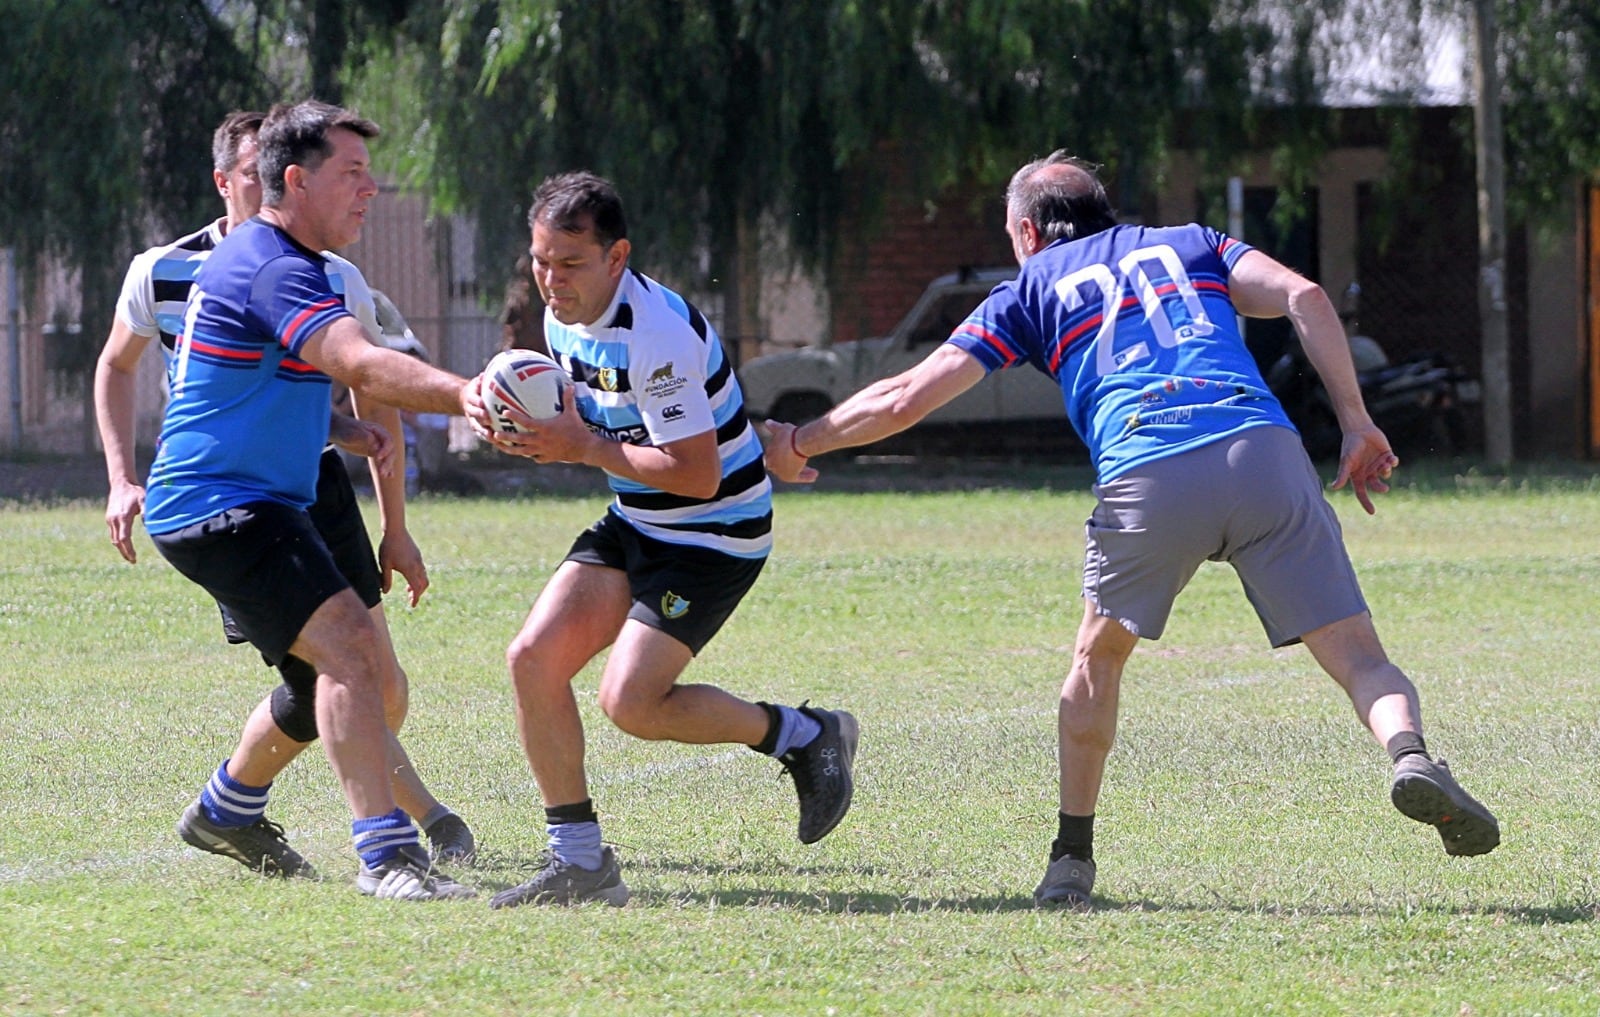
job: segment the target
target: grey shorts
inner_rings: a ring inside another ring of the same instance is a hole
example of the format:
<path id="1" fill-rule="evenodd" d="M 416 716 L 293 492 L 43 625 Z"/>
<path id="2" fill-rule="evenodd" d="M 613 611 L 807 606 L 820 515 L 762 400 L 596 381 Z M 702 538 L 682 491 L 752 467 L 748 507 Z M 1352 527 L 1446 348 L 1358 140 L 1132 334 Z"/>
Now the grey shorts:
<path id="1" fill-rule="evenodd" d="M 1138 468 L 1094 488 L 1099 502 L 1087 523 L 1083 591 L 1101 615 L 1119 620 L 1131 633 L 1150 640 L 1161 637 L 1174 600 L 1204 561 L 1225 561 L 1234 567 L 1273 647 L 1296 643 L 1305 633 L 1368 610 L 1342 539 L 1342 529 L 1296 433 L 1284 428 L 1264 425 Z"/>

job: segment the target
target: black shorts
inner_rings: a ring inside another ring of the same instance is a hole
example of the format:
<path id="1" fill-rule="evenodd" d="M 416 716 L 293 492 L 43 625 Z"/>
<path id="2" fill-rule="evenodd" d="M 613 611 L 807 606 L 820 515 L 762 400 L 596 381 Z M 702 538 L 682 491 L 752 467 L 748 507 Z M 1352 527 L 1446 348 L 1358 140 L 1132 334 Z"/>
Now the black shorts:
<path id="1" fill-rule="evenodd" d="M 280 665 L 312 614 L 331 597 L 350 587 L 306 513 L 278 502 L 260 501 L 229 509 L 212 518 L 172 532 L 150 537 L 155 547 L 179 572 L 206 590 L 233 619 L 246 640 L 259 649 L 269 665 Z"/>
<path id="2" fill-rule="evenodd" d="M 721 628 L 759 576 L 767 559 L 746 559 L 695 546 L 665 542 L 644 535 L 610 511 L 605 516 L 577 537 L 565 560 L 617 569 L 627 574 L 633 604 L 627 616 L 677 639 L 697 655 Z"/>
<path id="3" fill-rule="evenodd" d="M 313 525 L 321 536 L 338 569 L 369 609 L 378 606 L 382 599 L 379 565 L 362 517 L 353 485 L 337 451 L 330 448 L 321 455 L 316 492 L 316 500 L 307 512 Z M 224 636 L 231 643 L 243 643 L 249 641 L 230 617 L 225 607 L 221 611 Z"/>

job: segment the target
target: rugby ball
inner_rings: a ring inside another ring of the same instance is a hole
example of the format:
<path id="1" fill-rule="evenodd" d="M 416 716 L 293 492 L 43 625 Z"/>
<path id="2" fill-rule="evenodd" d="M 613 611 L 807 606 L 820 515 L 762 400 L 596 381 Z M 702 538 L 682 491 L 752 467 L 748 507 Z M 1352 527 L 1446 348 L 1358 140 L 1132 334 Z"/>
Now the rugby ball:
<path id="1" fill-rule="evenodd" d="M 532 350 L 514 349 L 499 353 L 488 362 L 481 376 L 480 393 L 495 430 L 501 432 L 515 432 L 522 429 L 506 416 L 507 410 L 513 407 L 534 420 L 548 419 L 560 415 L 569 379 L 563 368 L 550 357 Z"/>

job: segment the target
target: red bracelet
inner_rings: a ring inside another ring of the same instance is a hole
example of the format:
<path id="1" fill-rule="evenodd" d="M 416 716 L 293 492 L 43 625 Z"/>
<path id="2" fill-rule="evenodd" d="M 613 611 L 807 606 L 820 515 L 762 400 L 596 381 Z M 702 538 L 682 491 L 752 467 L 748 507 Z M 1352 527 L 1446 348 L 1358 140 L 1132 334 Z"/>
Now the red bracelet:
<path id="1" fill-rule="evenodd" d="M 799 428 L 796 427 L 790 430 L 790 444 L 792 453 L 798 458 L 803 460 L 809 458 L 799 451 L 797 443 L 797 435 Z"/>

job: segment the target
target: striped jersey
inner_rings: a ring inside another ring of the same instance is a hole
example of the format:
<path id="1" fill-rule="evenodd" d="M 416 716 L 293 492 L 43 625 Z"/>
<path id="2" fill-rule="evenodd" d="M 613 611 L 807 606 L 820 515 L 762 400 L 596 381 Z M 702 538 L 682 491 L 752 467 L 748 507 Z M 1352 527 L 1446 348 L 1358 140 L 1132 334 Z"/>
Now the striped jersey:
<path id="1" fill-rule="evenodd" d="M 564 325 L 546 310 L 544 326 L 549 349 L 573 378 L 577 410 L 591 430 L 612 441 L 656 447 L 715 429 L 723 481 L 714 497 L 702 499 L 668 493 L 608 472 L 609 485 L 615 496 L 610 509 L 646 536 L 668 542 L 702 547 L 745 558 L 764 558 L 771 548 L 771 486 L 763 463 L 762 447 L 745 414 L 742 393 L 716 332 L 702 314 L 681 296 L 631 268 L 625 271 L 610 305 L 593 325 Z"/>
<path id="2" fill-rule="evenodd" d="M 1171 456 L 1255 426 L 1276 425 L 1293 429 L 1279 402 L 1268 389 L 1240 333 L 1229 291 L 1229 273 L 1250 246 L 1207 227 L 1192 224 L 1175 227 L 1118 226 L 1076 241 L 1059 240 L 1026 260 L 1016 279 L 999 285 L 947 340 L 978 359 L 988 371 L 1029 363 L 1059 382 L 1070 422 L 1087 447 L 1102 483 L 1140 464 Z"/>
<path id="3" fill-rule="evenodd" d="M 147 488 L 145 515 L 147 530 L 154 534 L 174 531 L 252 501 L 275 500 L 304 510 L 314 500 L 319 458 L 328 436 L 331 379 L 298 356 L 308 339 L 350 312 L 332 288 L 324 257 L 294 241 L 285 231 L 254 218 L 231 231 L 205 259 L 196 277 L 169 373 L 170 396 Z"/>
<path id="4" fill-rule="evenodd" d="M 115 312 L 134 334 L 150 339 L 158 337 L 170 367 L 176 337 L 182 330 L 183 314 L 194 280 L 207 256 L 223 238 L 225 219 L 220 219 L 203 228 L 167 244 L 152 247 L 134 258 L 126 272 Z M 381 335 L 370 287 L 355 265 L 332 252 L 322 252 L 329 263 L 329 282 L 372 336 Z"/>

